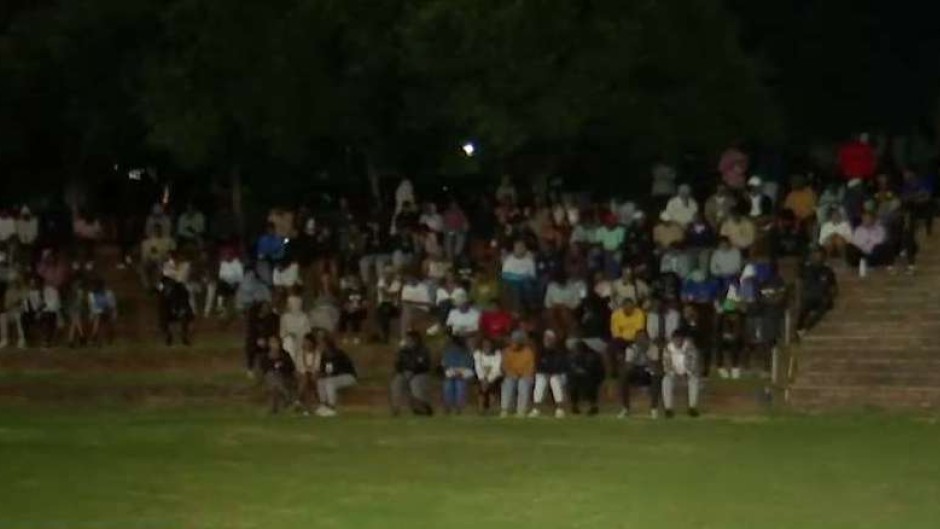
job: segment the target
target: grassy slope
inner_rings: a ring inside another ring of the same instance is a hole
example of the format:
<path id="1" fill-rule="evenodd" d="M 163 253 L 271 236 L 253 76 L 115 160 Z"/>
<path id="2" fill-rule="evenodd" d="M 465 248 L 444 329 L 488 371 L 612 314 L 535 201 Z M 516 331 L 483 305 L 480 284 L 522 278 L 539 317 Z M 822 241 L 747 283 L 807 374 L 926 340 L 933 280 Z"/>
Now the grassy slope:
<path id="1" fill-rule="evenodd" d="M 354 416 L 328 421 L 289 417 L 270 418 L 249 410 L 45 412 L 33 414 L 23 408 L 0 410 L 0 528 L 250 528 L 371 527 L 456 528 L 541 527 L 696 528 L 827 528 L 935 527 L 940 510 L 939 424 L 909 419 L 880 417 L 733 419 L 619 422 L 613 419 L 552 421 L 486 420 L 475 418 L 420 420 Z"/>

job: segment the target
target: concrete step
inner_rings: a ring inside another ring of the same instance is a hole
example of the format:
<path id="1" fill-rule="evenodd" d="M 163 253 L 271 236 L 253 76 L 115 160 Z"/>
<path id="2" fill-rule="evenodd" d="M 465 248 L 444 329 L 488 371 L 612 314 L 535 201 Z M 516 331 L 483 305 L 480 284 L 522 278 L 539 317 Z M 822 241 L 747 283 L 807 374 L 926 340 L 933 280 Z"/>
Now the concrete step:
<path id="1" fill-rule="evenodd" d="M 873 407 L 896 410 L 926 410 L 935 411 L 940 408 L 940 391 L 936 388 L 884 386 L 845 386 L 841 387 L 798 385 L 790 388 L 788 402 L 793 408 L 814 411 L 840 409 L 857 409 L 865 407 Z"/>

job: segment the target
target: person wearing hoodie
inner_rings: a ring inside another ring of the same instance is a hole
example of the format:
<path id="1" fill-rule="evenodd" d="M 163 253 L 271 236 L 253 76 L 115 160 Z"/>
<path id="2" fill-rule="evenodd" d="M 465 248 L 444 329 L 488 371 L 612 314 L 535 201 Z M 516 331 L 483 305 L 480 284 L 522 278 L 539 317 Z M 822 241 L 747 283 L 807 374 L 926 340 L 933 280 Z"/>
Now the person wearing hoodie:
<path id="1" fill-rule="evenodd" d="M 340 391 L 357 384 L 357 373 L 350 357 L 343 351 L 336 347 L 332 340 L 325 338 L 325 345 L 318 371 L 317 388 L 320 405 L 316 411 L 317 416 L 324 417 L 333 417 L 337 415 L 337 408 Z"/>
<path id="2" fill-rule="evenodd" d="M 475 372 L 478 383 L 478 392 L 480 413 L 484 415 L 490 411 L 491 403 L 499 394 L 503 378 L 502 367 L 502 352 L 496 348 L 493 340 L 485 337 L 479 342 L 479 346 L 473 355 L 474 359 Z"/>
<path id="3" fill-rule="evenodd" d="M 599 389 L 606 375 L 603 356 L 584 341 L 576 341 L 575 346 L 575 352 L 569 365 L 569 372 L 572 413 L 576 415 L 581 413 L 580 403 L 586 401 L 589 407 L 587 413 L 590 417 L 598 414 L 599 409 L 598 405 Z"/>
<path id="4" fill-rule="evenodd" d="M 433 412 L 430 402 L 430 382 L 431 356 L 421 337 L 420 333 L 413 331 L 405 335 L 405 345 L 399 349 L 394 365 L 394 372 L 390 385 L 390 392 L 391 412 L 395 416 L 399 415 L 402 408 L 406 406 L 410 408 L 415 415 L 430 416 Z"/>
<path id="5" fill-rule="evenodd" d="M 699 365 L 699 353 L 694 343 L 681 332 L 675 332 L 663 352 L 663 379 L 662 383 L 663 401 L 666 418 L 672 418 L 674 414 L 674 389 L 679 381 L 685 380 L 688 394 L 688 414 L 692 417 L 699 416 L 698 407 L 700 382 Z"/>
<path id="6" fill-rule="evenodd" d="M 548 390 L 550 387 L 555 406 L 554 417 L 561 418 L 565 417 L 564 409 L 568 367 L 568 356 L 566 351 L 553 330 L 544 331 L 542 346 L 537 356 L 534 395 L 534 406 L 528 417 L 537 417 L 541 414 L 539 408 L 545 399 Z"/>
<path id="7" fill-rule="evenodd" d="M 524 417 L 528 411 L 535 371 L 535 355 L 530 345 L 525 334 L 522 330 L 517 330 L 512 333 L 511 344 L 503 351 L 502 365 L 504 376 L 501 391 L 501 417 L 507 417 L 514 406 L 517 417 Z"/>
<path id="8" fill-rule="evenodd" d="M 461 414 L 466 405 L 467 399 L 467 382 L 475 376 L 475 367 L 473 358 L 463 337 L 452 334 L 443 351 L 441 365 L 444 374 L 443 389 L 444 410 L 446 414 Z"/>
<path id="9" fill-rule="evenodd" d="M 643 387 L 648 388 L 650 401 L 650 414 L 652 418 L 658 418 L 660 398 L 662 392 L 661 383 L 662 379 L 661 358 L 660 352 L 662 347 L 652 342 L 646 332 L 639 332 L 633 344 L 626 348 L 624 355 L 623 366 L 619 374 L 619 385 L 622 408 L 618 418 L 626 418 L 630 415 L 631 401 L 630 395 L 632 387 Z"/>

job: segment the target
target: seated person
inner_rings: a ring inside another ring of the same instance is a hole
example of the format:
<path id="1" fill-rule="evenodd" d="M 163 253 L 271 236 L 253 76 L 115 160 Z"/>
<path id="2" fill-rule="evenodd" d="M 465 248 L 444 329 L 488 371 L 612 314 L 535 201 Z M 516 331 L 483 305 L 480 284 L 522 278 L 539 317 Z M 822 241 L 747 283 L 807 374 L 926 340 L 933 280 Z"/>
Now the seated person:
<path id="1" fill-rule="evenodd" d="M 422 342 L 420 333 L 410 332 L 405 336 L 405 344 L 398 352 L 394 366 L 394 373 L 390 385 L 390 394 L 392 414 L 397 416 L 405 405 L 416 415 L 430 415 L 434 412 L 430 404 L 430 374 L 431 360 L 430 353 Z"/>
<path id="2" fill-rule="evenodd" d="M 141 244 L 141 278 L 144 285 L 148 288 L 156 283 L 164 262 L 170 257 L 170 253 L 176 250 L 176 244 L 172 237 L 162 231 L 163 229 L 160 224 L 154 225 L 152 234 L 145 239 Z"/>
<path id="3" fill-rule="evenodd" d="M 356 385 L 357 381 L 357 376 L 355 368 L 349 356 L 343 351 L 336 347 L 332 340 L 326 339 L 326 345 L 324 349 L 318 371 L 317 388 L 320 405 L 316 410 L 316 414 L 321 417 L 333 417 L 337 415 L 338 391 Z"/>
<path id="4" fill-rule="evenodd" d="M 479 347 L 474 353 L 474 360 L 475 372 L 478 384 L 478 389 L 480 413 L 485 415 L 489 412 L 492 400 L 498 396 L 502 382 L 502 352 L 496 348 L 493 340 L 484 337 L 479 343 Z"/>
<path id="5" fill-rule="evenodd" d="M 622 407 L 619 417 L 624 418 L 628 417 L 630 413 L 631 402 L 630 395 L 633 386 L 648 388 L 650 400 L 650 414 L 653 419 L 658 417 L 660 397 L 662 392 L 661 385 L 662 376 L 660 354 L 660 347 L 651 341 L 646 332 L 642 331 L 637 334 L 635 342 L 625 350 L 623 365 L 619 377 L 620 394 Z"/>
<path id="6" fill-rule="evenodd" d="M 357 346 L 361 341 L 362 325 L 367 315 L 366 294 L 362 286 L 360 277 L 353 272 L 341 280 L 340 310 L 338 330 L 343 336 L 344 344 L 350 340 Z"/>
<path id="7" fill-rule="evenodd" d="M 633 343 L 638 332 L 646 330 L 647 321 L 645 312 L 637 307 L 633 299 L 627 298 L 623 301 L 620 309 L 612 313 L 610 320 L 610 328 L 611 340 L 609 353 L 609 365 L 612 373 L 617 373 L 620 367 L 620 361 L 627 346 Z"/>
<path id="8" fill-rule="evenodd" d="M 501 392 L 501 412 L 500 417 L 506 418 L 514 406 L 517 417 L 525 417 L 528 410 L 535 371 L 535 355 L 524 332 L 520 330 L 513 331 L 510 345 L 503 351 L 502 366 L 504 375 Z"/>
<path id="9" fill-rule="evenodd" d="M 297 394 L 296 385 L 295 364 L 288 353 L 282 348 L 280 339 L 276 336 L 270 336 L 267 340 L 267 353 L 260 360 L 260 367 L 264 377 L 264 382 L 270 397 L 270 412 L 275 415 L 280 409 L 295 402 Z"/>
<path id="10" fill-rule="evenodd" d="M 801 304 L 797 324 L 797 332 L 800 337 L 804 336 L 807 331 L 813 328 L 834 305 L 834 300 L 838 293 L 838 287 L 836 277 L 833 271 L 825 262 L 822 250 L 816 249 L 811 254 L 809 262 L 804 266 L 801 272 Z"/>
<path id="11" fill-rule="evenodd" d="M 426 283 L 418 279 L 415 275 L 410 274 L 406 276 L 403 286 L 401 288 L 401 297 L 400 336 L 403 336 L 415 328 L 415 321 L 421 313 L 426 314 L 430 312 L 432 305 L 432 301 L 430 289 Z"/>
<path id="12" fill-rule="evenodd" d="M 846 251 L 847 260 L 850 266 L 860 266 L 861 260 L 865 260 L 867 266 L 874 267 L 890 264 L 892 258 L 884 226 L 878 221 L 872 213 L 867 212 L 862 215 L 862 222 L 854 231 L 849 245 Z"/>
<path id="13" fill-rule="evenodd" d="M 453 300 L 454 304 L 454 308 L 450 310 L 445 323 L 450 333 L 456 336 L 465 338 L 478 334 L 480 327 L 481 315 L 479 311 L 472 306 L 466 293 L 461 291 L 456 294 Z"/>
<path id="14" fill-rule="evenodd" d="M 553 279 L 548 285 L 544 300 L 546 318 L 551 328 L 558 329 L 563 338 L 569 336 L 575 328 L 576 312 L 581 303 L 585 288 L 583 283 L 570 280 L 563 271 L 558 271 Z"/>
<path id="15" fill-rule="evenodd" d="M 434 311 L 437 321 L 427 331 L 428 336 L 434 336 L 440 331 L 441 327 L 447 325 L 447 320 L 456 304 L 455 299 L 458 298 L 465 300 L 468 298 L 465 288 L 461 287 L 452 274 L 448 274 L 443 283 L 436 290 Z"/>
<path id="16" fill-rule="evenodd" d="M 554 331 L 546 330 L 543 337 L 543 342 L 537 356 L 534 395 L 534 405 L 528 417 L 538 417 L 540 413 L 539 407 L 543 402 L 546 396 L 549 387 L 555 404 L 554 414 L 556 418 L 564 418 L 566 375 L 568 371 L 567 353 Z"/>
<path id="17" fill-rule="evenodd" d="M 463 338 L 456 335 L 451 335 L 449 340 L 443 351 L 441 365 L 444 374 L 443 391 L 444 408 L 445 414 L 461 414 L 466 405 L 468 381 L 474 377 L 474 360 Z"/>
<path id="18" fill-rule="evenodd" d="M 570 361 L 570 384 L 572 411 L 575 415 L 581 414 L 580 403 L 585 400 L 589 406 L 587 414 L 591 417 L 599 412 L 598 404 L 599 390 L 605 376 L 604 360 L 600 353 L 595 350 L 583 341 L 577 341 L 575 345 L 576 352 Z"/>
<path id="19" fill-rule="evenodd" d="M 117 316 L 117 302 L 113 291 L 105 286 L 104 280 L 96 279 L 93 283 L 88 295 L 89 312 L 91 319 L 91 329 L 89 341 L 100 345 L 104 343 L 112 343 L 114 339 L 114 326 Z"/>
<path id="20" fill-rule="evenodd" d="M 694 343 L 681 332 L 675 332 L 671 338 L 663 353 L 663 401 L 666 418 L 672 418 L 674 414 L 673 404 L 674 398 L 674 389 L 678 381 L 685 379 L 687 385 L 688 397 L 688 414 L 692 417 L 698 417 L 699 379 L 698 351 Z"/>
<path id="21" fill-rule="evenodd" d="M 733 246 L 729 238 L 725 237 L 721 237 L 717 248 L 712 253 L 709 268 L 711 276 L 716 279 L 724 286 L 728 284 L 732 278 L 736 277 L 741 271 L 743 267 L 743 259 L 741 250 Z"/>
<path id="22" fill-rule="evenodd" d="M 823 249 L 826 255 L 830 257 L 845 257 L 847 247 L 853 236 L 853 231 L 851 225 L 844 217 L 841 209 L 833 208 L 828 212 L 828 216 L 825 222 L 821 226 L 818 239 L 818 243 Z"/>

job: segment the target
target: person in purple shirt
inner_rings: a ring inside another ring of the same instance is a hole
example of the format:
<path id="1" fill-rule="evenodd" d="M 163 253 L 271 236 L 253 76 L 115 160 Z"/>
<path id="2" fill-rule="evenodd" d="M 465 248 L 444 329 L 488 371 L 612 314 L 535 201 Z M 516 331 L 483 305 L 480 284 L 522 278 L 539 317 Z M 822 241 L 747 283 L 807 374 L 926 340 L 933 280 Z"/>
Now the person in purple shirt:
<path id="1" fill-rule="evenodd" d="M 875 267 L 890 264 L 892 259 L 885 228 L 870 212 L 865 212 L 862 216 L 862 222 L 853 232 L 851 243 L 847 249 L 847 260 L 850 266 L 859 266 L 861 259 L 865 259 L 868 266 Z"/>

